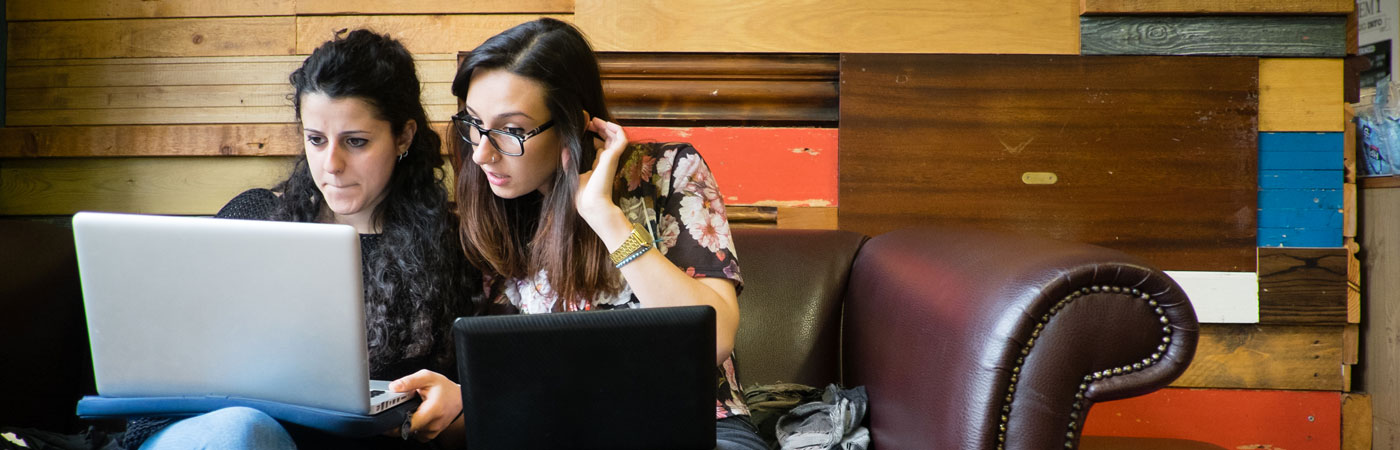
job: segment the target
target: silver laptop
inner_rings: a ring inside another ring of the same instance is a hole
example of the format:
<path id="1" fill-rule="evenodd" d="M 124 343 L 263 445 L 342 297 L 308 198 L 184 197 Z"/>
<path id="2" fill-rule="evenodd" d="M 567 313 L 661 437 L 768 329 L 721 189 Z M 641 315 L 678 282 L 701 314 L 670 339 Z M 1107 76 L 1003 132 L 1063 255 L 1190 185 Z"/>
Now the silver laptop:
<path id="1" fill-rule="evenodd" d="M 98 393 L 103 397 L 230 396 L 272 401 L 366 415 L 379 413 L 407 400 L 410 396 L 388 392 L 386 381 L 370 381 L 361 277 L 359 236 L 351 226 L 259 221 L 80 212 L 72 220 Z"/>

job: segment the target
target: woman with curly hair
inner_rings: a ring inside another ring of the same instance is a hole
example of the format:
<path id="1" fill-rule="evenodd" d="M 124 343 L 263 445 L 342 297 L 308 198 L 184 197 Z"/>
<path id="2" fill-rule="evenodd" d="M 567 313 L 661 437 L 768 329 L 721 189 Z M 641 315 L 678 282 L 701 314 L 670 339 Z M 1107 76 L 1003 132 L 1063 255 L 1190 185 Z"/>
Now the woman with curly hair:
<path id="1" fill-rule="evenodd" d="M 372 379 L 395 380 L 417 374 L 456 374 L 450 326 L 455 317 L 475 314 L 481 309 L 480 274 L 465 262 L 458 239 L 457 221 L 448 204 L 440 136 L 430 128 L 420 97 L 420 86 L 412 56 L 397 40 L 365 30 L 356 30 L 319 46 L 289 78 L 295 91 L 291 98 L 304 137 L 304 151 L 297 159 L 289 178 L 270 189 L 254 189 L 239 194 L 216 215 L 225 218 L 349 224 L 360 233 L 370 373 Z M 304 447 L 323 448 L 415 446 L 397 437 L 344 442 L 333 437 L 298 428 L 285 429 L 263 413 L 245 408 L 231 408 L 176 422 L 143 418 L 132 423 L 124 440 L 127 448 L 293 448 L 293 443 Z M 460 406 L 458 390 L 418 389 L 424 409 L 446 402 Z"/>

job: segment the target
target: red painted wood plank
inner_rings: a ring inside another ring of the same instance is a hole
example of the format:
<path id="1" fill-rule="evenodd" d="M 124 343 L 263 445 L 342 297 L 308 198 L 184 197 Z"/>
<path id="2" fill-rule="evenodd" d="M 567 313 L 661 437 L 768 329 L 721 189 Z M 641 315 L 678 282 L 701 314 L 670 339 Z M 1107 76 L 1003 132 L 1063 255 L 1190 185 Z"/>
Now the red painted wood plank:
<path id="1" fill-rule="evenodd" d="M 731 203 L 780 206 L 837 206 L 837 130 L 826 128 L 718 128 L 712 127 L 678 128 L 627 127 L 628 139 L 634 141 L 689 142 L 699 150 L 711 168 L 727 201 Z"/>
<path id="2" fill-rule="evenodd" d="M 1188 439 L 1210 443 L 1229 449 L 1268 449 L 1285 450 L 1308 449 L 1328 450 L 1341 449 L 1341 392 L 1322 391 L 1229 390 L 1217 389 L 1164 389 L 1144 396 L 1093 405 L 1083 430 L 1086 436 L 1108 436 Z"/>

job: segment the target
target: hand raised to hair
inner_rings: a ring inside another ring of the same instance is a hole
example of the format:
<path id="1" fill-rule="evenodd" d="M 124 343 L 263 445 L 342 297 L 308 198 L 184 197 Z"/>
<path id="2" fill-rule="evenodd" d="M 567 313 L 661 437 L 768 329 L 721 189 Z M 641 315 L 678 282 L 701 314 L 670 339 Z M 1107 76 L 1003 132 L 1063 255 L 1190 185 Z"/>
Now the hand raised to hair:
<path id="1" fill-rule="evenodd" d="M 575 206 L 581 217 L 590 224 L 596 224 L 601 220 L 620 213 L 620 209 L 612 200 L 614 179 L 618 169 L 620 158 L 628 143 L 626 133 L 619 125 L 594 117 L 588 124 L 587 129 L 603 137 L 603 147 L 598 153 L 592 169 L 579 175 L 579 187 L 576 192 Z M 595 145 L 592 141 L 583 145 Z"/>

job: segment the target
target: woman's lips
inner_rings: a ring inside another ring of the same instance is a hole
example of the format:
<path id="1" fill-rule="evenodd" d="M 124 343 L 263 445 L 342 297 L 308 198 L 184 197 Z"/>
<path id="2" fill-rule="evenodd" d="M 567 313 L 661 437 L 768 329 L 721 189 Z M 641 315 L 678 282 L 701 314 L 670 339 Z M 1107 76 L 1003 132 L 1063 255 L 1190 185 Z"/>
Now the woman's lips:
<path id="1" fill-rule="evenodd" d="M 509 176 L 499 174 L 488 171 L 484 171 L 489 183 L 496 186 L 502 186 L 509 180 Z"/>

